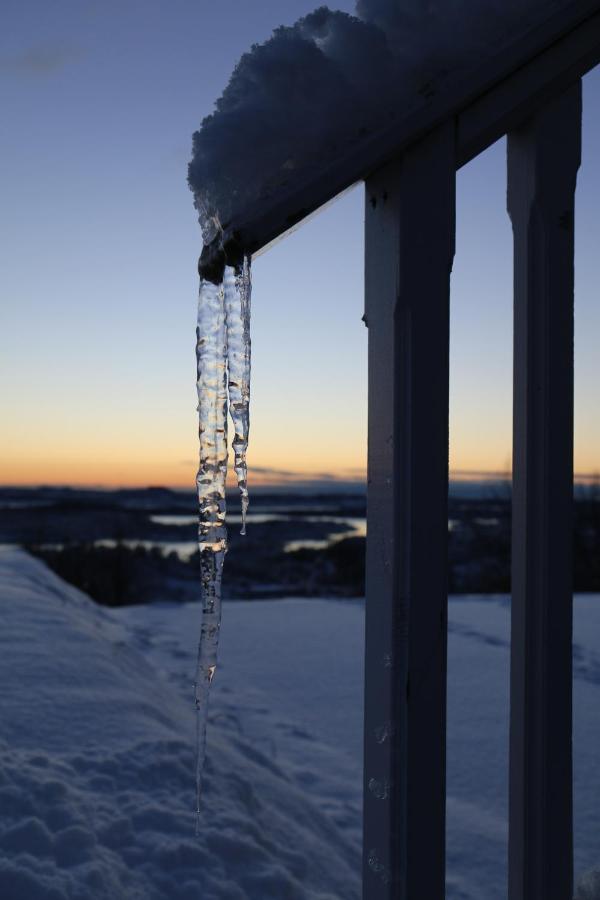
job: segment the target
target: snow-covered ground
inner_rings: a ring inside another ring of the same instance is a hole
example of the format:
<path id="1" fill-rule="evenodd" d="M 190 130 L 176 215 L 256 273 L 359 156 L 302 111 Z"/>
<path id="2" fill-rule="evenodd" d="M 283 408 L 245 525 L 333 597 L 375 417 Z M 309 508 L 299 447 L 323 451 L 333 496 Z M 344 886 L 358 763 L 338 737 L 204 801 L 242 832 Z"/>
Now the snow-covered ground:
<path id="1" fill-rule="evenodd" d="M 0 897 L 4 900 L 193 900 L 284 900 L 358 897 L 358 815 L 339 787 L 331 791 L 329 816 L 318 793 L 319 778 L 309 785 L 311 763 L 330 753 L 341 759 L 343 754 L 322 746 L 299 727 L 294 735 L 295 710 L 272 709 L 267 691 L 248 689 L 255 677 L 249 669 L 238 685 L 223 678 L 214 699 L 204 797 L 204 824 L 201 838 L 194 838 L 194 790 L 193 705 L 189 673 L 193 672 L 198 607 L 155 610 L 143 607 L 122 616 L 101 609 L 21 551 L 0 551 L 0 681 Z M 293 771 L 278 759 L 265 735 L 296 748 Z M 263 723 L 263 739 L 255 742 L 245 728 L 255 722 Z M 157 633 L 160 621 L 182 617 L 169 634 Z M 312 674 L 298 672 L 309 698 Z M 335 821 L 339 806 L 354 826 Z"/>
<path id="2" fill-rule="evenodd" d="M 193 675 L 199 606 L 153 605 L 107 612 L 21 551 L 0 550 L 0 676 L 3 688 L 0 712 L 0 897 L 12 900 L 90 900 L 94 898 L 220 900 L 310 898 L 349 900 L 359 897 L 363 608 L 359 602 L 296 600 L 225 604 L 220 664 L 212 695 L 202 836 L 194 837 Z M 450 606 L 449 671 L 448 900 L 494 900 L 505 896 L 506 818 L 506 770 L 509 606 L 505 598 L 454 598 Z M 576 599 L 575 638 L 575 745 L 576 865 L 578 872 L 600 864 L 600 598 L 588 596 Z"/>

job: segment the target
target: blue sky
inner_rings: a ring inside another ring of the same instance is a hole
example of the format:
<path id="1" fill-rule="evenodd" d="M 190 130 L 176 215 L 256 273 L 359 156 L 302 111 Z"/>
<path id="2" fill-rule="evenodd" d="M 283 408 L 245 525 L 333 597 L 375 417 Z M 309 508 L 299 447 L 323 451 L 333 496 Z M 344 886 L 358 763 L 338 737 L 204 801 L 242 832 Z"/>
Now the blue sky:
<path id="1" fill-rule="evenodd" d="M 314 7 L 312 2 L 269 2 L 158 0 L 19 2 L 4 0 L 0 21 L 1 160 L 0 281 L 2 292 L 0 342 L 4 434 L 0 483 L 193 484 L 196 450 L 194 331 L 200 234 L 185 177 L 192 133 L 217 99 L 242 51 Z M 366 330 L 361 321 L 363 301 L 362 190 L 360 186 L 255 261 L 253 307 L 253 398 L 250 462 L 258 468 L 349 475 L 361 472 L 366 456 Z M 457 254 L 452 286 L 451 466 L 462 469 L 505 469 L 510 465 L 511 367 L 511 227 L 505 211 L 505 148 L 501 142 L 459 173 Z M 600 423 L 597 411 L 599 306 L 600 72 L 585 80 L 584 161 L 580 175 L 577 213 L 576 374 L 576 460 L 579 471 L 600 470 Z M 335 5 L 351 12 L 352 2 Z"/>

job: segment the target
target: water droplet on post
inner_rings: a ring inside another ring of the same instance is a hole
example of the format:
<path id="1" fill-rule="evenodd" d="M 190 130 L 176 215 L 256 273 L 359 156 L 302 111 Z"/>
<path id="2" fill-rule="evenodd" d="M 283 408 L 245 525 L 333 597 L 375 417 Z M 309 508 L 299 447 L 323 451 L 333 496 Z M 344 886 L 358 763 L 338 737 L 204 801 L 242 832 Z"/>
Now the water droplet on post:
<path id="1" fill-rule="evenodd" d="M 380 781 L 374 778 L 371 778 L 368 783 L 369 790 L 374 797 L 379 800 L 386 800 L 389 796 L 389 783 L 386 781 Z"/>
<path id="2" fill-rule="evenodd" d="M 382 744 L 391 737 L 392 737 L 395 732 L 394 726 L 392 722 L 388 722 L 384 724 L 375 728 L 374 733 L 377 743 Z"/>
<path id="3" fill-rule="evenodd" d="M 386 866 L 382 863 L 376 850 L 370 850 L 368 857 L 368 866 L 380 879 L 385 884 L 389 884 L 391 881 L 391 875 Z"/>

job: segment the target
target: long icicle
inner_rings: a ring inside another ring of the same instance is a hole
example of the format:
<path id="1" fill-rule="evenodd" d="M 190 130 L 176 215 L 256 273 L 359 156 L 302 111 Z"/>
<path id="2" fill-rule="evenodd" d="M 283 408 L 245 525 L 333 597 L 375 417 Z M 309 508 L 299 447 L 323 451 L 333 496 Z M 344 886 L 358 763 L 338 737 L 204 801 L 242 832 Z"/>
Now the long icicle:
<path id="1" fill-rule="evenodd" d="M 241 535 L 246 534 L 246 517 L 249 501 L 247 485 L 247 469 L 246 456 L 249 432 L 250 375 L 251 359 L 250 322 L 251 280 L 250 259 L 245 256 L 238 267 L 226 266 L 224 276 L 224 295 L 226 316 L 229 408 L 234 429 L 234 436 L 232 444 L 234 455 L 234 466 L 241 499 L 242 524 Z"/>
<path id="2" fill-rule="evenodd" d="M 224 559 L 227 549 L 226 515 L 227 433 L 227 341 L 223 286 L 202 278 L 200 286 L 196 342 L 200 453 L 197 487 L 199 504 L 199 539 L 202 605 L 202 621 L 195 684 L 196 726 L 196 804 L 197 808 L 196 833 L 200 828 L 200 803 L 205 755 L 209 692 L 216 667 L 221 615 L 221 584 Z"/>

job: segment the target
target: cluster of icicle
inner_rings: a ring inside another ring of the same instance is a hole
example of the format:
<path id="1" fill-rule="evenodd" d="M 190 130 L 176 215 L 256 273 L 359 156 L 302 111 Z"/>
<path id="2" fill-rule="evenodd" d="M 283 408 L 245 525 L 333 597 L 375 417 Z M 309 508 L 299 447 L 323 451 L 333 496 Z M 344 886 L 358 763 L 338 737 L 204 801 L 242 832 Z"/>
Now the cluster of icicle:
<path id="1" fill-rule="evenodd" d="M 202 619 L 195 684 L 197 744 L 196 775 L 197 809 L 197 831 L 200 825 L 200 802 L 205 755 L 209 692 L 216 668 L 221 615 L 221 588 L 223 565 L 227 547 L 226 512 L 226 482 L 228 458 L 228 440 L 227 417 L 229 409 L 235 432 L 233 441 L 234 465 L 241 498 L 243 535 L 248 501 L 246 459 L 249 425 L 250 374 L 250 259 L 242 254 L 227 252 L 217 241 L 217 246 L 205 246 L 199 266 L 200 276 L 196 345 L 200 456 L 197 484 L 199 507 L 199 539 L 202 609 Z"/>

